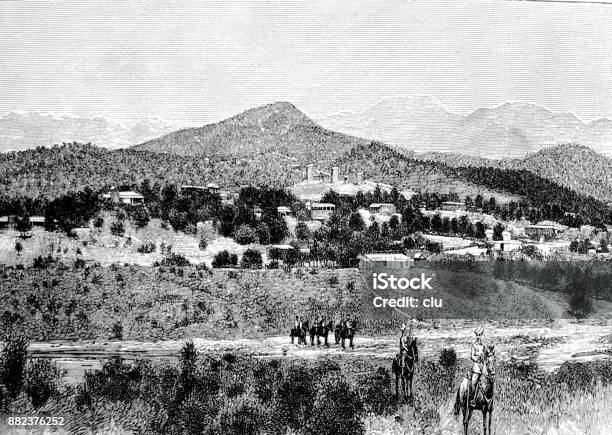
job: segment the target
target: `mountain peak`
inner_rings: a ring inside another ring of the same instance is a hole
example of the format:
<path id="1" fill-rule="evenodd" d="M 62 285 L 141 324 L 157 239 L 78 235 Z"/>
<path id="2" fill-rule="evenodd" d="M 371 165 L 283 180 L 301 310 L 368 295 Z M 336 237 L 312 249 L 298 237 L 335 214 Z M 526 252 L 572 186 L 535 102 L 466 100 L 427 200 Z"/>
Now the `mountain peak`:
<path id="1" fill-rule="evenodd" d="M 267 152 L 273 152 L 287 156 L 308 155 L 310 159 L 320 159 L 324 153 L 338 154 L 358 140 L 338 133 L 327 131 L 318 125 L 291 103 L 280 101 L 250 109 L 222 121 L 200 127 L 180 130 L 159 138 L 134 146 L 138 150 L 192 155 L 203 154 L 213 156 L 250 157 Z"/>

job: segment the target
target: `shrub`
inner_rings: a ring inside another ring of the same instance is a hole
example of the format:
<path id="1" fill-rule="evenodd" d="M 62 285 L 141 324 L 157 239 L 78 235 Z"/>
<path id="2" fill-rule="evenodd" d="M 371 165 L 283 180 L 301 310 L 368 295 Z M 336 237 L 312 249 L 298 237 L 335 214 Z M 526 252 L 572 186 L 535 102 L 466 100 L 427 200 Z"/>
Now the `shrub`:
<path id="1" fill-rule="evenodd" d="M 268 420 L 268 413 L 266 408 L 259 400 L 247 394 L 227 400 L 213 423 L 212 433 L 251 434 L 266 432 L 266 428 Z"/>
<path id="2" fill-rule="evenodd" d="M 198 245 L 200 250 L 203 251 L 207 249 L 208 243 L 205 237 L 203 236 L 201 236 L 199 240 L 199 245 Z"/>
<path id="3" fill-rule="evenodd" d="M 104 223 L 104 219 L 100 216 L 99 216 L 94 219 L 93 224 L 95 228 L 100 228 L 102 227 Z"/>
<path id="4" fill-rule="evenodd" d="M 37 256 L 39 257 L 35 258 L 33 263 L 33 267 L 39 269 L 46 269 L 50 266 L 57 262 L 56 261 L 50 254 L 46 256 L 48 257 Z"/>
<path id="5" fill-rule="evenodd" d="M 314 384 L 315 380 L 312 370 L 307 367 L 299 365 L 289 364 L 283 367 L 282 374 L 277 390 L 276 403 L 273 413 L 275 421 L 283 427 L 288 427 L 296 431 L 303 429 L 307 421 L 307 416 L 311 414 L 315 396 L 316 389 Z"/>
<path id="6" fill-rule="evenodd" d="M 122 221 L 118 220 L 117 220 L 110 225 L 110 231 L 112 235 L 116 236 L 121 237 L 124 235 L 125 231 L 124 225 Z"/>
<path id="7" fill-rule="evenodd" d="M 449 368 L 456 366 L 457 362 L 457 357 L 456 352 L 454 348 L 443 348 L 440 354 L 439 362 L 442 367 Z"/>
<path id="8" fill-rule="evenodd" d="M 233 235 L 236 242 L 242 245 L 252 244 L 257 242 L 257 235 L 256 231 L 249 226 L 245 224 L 241 225 L 235 230 Z"/>
<path id="9" fill-rule="evenodd" d="M 28 341 L 24 338 L 20 337 L 18 338 L 9 338 L 6 343 L 2 352 L 2 368 L 0 380 L 4 384 L 10 398 L 14 398 L 18 396 L 23 385 L 25 364 L 26 364 L 27 351 Z"/>
<path id="10" fill-rule="evenodd" d="M 15 244 L 15 250 L 19 256 L 20 255 L 23 250 L 23 246 L 21 242 L 19 241 L 18 240 Z"/>
<path id="11" fill-rule="evenodd" d="M 110 339 L 122 340 L 123 338 L 123 328 L 121 322 L 117 321 L 112 325 L 111 330 L 111 334 Z"/>
<path id="12" fill-rule="evenodd" d="M 143 254 L 154 252 L 156 250 L 156 246 L 154 242 L 150 241 L 146 241 L 141 245 L 137 248 L 137 252 Z"/>
<path id="13" fill-rule="evenodd" d="M 338 373 L 334 373 L 324 378 L 319 386 L 317 390 L 316 397 L 312 410 L 312 414 L 313 418 L 308 421 L 308 433 L 336 435 L 344 434 L 351 435 L 364 433 L 365 429 L 361 417 L 363 413 L 363 405 L 358 394 L 353 391 L 342 375 Z"/>
<path id="14" fill-rule="evenodd" d="M 260 252 L 254 249 L 249 249 L 244 252 L 241 261 L 241 268 L 254 269 L 258 269 L 262 267 L 262 256 Z"/>
<path id="15" fill-rule="evenodd" d="M 84 268 L 86 264 L 84 259 L 80 258 L 77 258 L 74 263 L 74 268 L 77 269 Z"/>
<path id="16" fill-rule="evenodd" d="M 588 391 L 595 385 L 597 380 L 595 372 L 592 369 L 591 365 L 587 363 L 566 361 L 559 368 L 552 376 L 555 383 L 560 384 L 564 384 L 571 391 L 581 390 L 582 391 Z"/>
<path id="17" fill-rule="evenodd" d="M 142 379 L 142 372 L 141 362 L 134 365 L 124 364 L 122 358 L 118 357 L 114 357 L 105 363 L 102 369 L 93 372 L 85 371 L 85 383 L 88 389 L 89 394 L 93 397 L 101 397 L 115 402 L 119 401 L 126 402 L 130 402 L 139 395 L 140 383 Z"/>
<path id="18" fill-rule="evenodd" d="M 161 266 L 167 266 L 182 267 L 189 266 L 190 262 L 181 254 L 170 253 L 164 257 L 160 263 Z"/>
<path id="19" fill-rule="evenodd" d="M 24 389 L 31 401 L 33 406 L 37 409 L 44 405 L 53 394 L 57 391 L 58 379 L 58 371 L 52 364 L 50 359 L 46 358 L 39 358 L 35 360 L 30 359 L 27 365 L 24 385 Z"/>
<path id="20" fill-rule="evenodd" d="M 360 376 L 358 383 L 358 392 L 366 411 L 378 414 L 382 414 L 386 412 L 394 402 L 392 390 L 392 382 L 391 377 L 387 369 L 383 367 L 379 367 L 375 373 L 369 373 Z"/>
<path id="21" fill-rule="evenodd" d="M 214 258 L 212 264 L 213 268 L 231 267 L 235 267 L 238 263 L 238 259 L 236 254 L 230 254 L 228 250 L 224 250 L 217 253 Z"/>
<path id="22" fill-rule="evenodd" d="M 311 236 L 311 233 L 307 226 L 304 222 L 298 222 L 298 223 L 295 228 L 295 233 L 296 237 L 300 242 L 304 242 L 309 240 Z"/>

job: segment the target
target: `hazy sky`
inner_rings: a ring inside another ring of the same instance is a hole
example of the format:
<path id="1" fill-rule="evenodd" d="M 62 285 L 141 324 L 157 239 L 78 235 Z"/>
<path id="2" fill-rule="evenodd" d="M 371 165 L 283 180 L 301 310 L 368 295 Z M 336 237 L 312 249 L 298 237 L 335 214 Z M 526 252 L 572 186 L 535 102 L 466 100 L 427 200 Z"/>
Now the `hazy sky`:
<path id="1" fill-rule="evenodd" d="M 612 118 L 612 6 L 591 4 L 475 1 L 470 2 L 396 1 L 366 1 L 229 2 L 148 1 L 125 1 L 113 2 L 0 1 L 0 114 L 12 110 L 37 110 L 122 118 L 159 117 L 186 125 L 213 122 L 254 106 L 281 100 L 291 101 L 314 118 L 345 110 L 361 110 L 383 98 L 399 95 L 434 95 L 451 111 L 465 113 L 482 106 L 493 107 L 507 100 L 530 101 L 556 111 L 571 111 L 586 121 L 603 116 Z"/>

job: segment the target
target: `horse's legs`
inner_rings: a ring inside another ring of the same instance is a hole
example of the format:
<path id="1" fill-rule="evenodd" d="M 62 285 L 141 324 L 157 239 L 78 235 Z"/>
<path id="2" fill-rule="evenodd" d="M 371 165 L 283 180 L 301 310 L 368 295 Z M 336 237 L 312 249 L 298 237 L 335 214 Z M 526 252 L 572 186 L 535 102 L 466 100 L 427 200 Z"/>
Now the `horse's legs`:
<path id="1" fill-rule="evenodd" d="M 343 349 L 347 348 L 345 346 L 345 338 L 341 338 L 342 347 Z"/>
<path id="2" fill-rule="evenodd" d="M 468 407 L 467 413 L 464 414 L 464 435 L 468 435 L 468 430 L 469 422 L 471 418 L 471 415 L 473 411 L 472 408 L 470 408 Z M 469 397 L 467 400 L 469 401 Z"/>
<path id="3" fill-rule="evenodd" d="M 483 435 L 487 435 L 487 412 L 484 406 L 483 405 L 482 416 L 483 434 Z"/>
<path id="4" fill-rule="evenodd" d="M 354 347 L 353 338 L 354 338 L 351 334 L 350 339 L 350 348 L 353 349 Z"/>
<path id="5" fill-rule="evenodd" d="M 488 434 L 491 435 L 491 428 L 492 412 L 492 408 L 488 413 Z"/>
<path id="6" fill-rule="evenodd" d="M 397 399 L 399 396 L 399 392 L 397 390 L 397 384 L 399 384 L 399 376 L 396 372 L 395 377 L 395 398 Z"/>
<path id="7" fill-rule="evenodd" d="M 409 379 L 409 386 L 410 396 L 412 399 L 413 395 L 413 387 L 412 383 L 413 379 L 412 374 Z"/>

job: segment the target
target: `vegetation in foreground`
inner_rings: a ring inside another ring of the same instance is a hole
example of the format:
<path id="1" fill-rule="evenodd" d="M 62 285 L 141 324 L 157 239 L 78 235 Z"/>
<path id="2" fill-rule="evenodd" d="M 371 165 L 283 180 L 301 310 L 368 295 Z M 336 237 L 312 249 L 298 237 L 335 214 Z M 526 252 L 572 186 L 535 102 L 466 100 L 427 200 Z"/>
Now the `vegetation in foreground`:
<path id="1" fill-rule="evenodd" d="M 128 433 L 191 434 L 251 433 L 358 434 L 370 429 L 399 433 L 437 433 L 444 430 L 458 431 L 460 423 L 451 416 L 455 389 L 469 366 L 468 361 L 458 360 L 451 349 L 444 350 L 437 360 L 423 359 L 416 368 L 414 398 L 408 401 L 394 397 L 389 369 L 372 362 L 365 373 L 351 373 L 329 358 L 312 361 L 264 359 L 226 354 L 222 356 L 200 356 L 189 341 L 178 354 L 178 363 L 125 362 L 119 358 L 110 359 L 101 370 L 86 373 L 84 381 L 77 385 L 61 385 L 48 360 L 27 360 L 22 341 L 8 342 L 2 354 L 2 380 L 12 380 L 3 394 L 1 405 L 1 415 L 53 414 L 65 416 L 66 430 L 73 432 L 98 432 L 110 429 Z M 567 427 L 591 434 L 603 434 L 609 428 L 612 393 L 612 361 L 586 363 L 566 363 L 553 373 L 546 373 L 533 366 L 500 364 L 496 371 L 494 428 L 508 434 L 545 433 L 553 428 L 565 434 Z M 473 433 L 479 433 L 480 423 L 478 416 L 472 420 Z"/>
<path id="2" fill-rule="evenodd" d="M 374 317 L 359 269 L 335 269 L 297 268 L 290 270 L 209 269 L 184 263 L 184 258 L 169 256 L 158 267 L 119 266 L 104 267 L 85 264 L 80 258 L 69 265 L 48 257 L 41 258 L 34 267 L 0 267 L 0 297 L 4 302 L 0 312 L 0 339 L 11 333 L 21 333 L 34 340 L 75 339 L 155 340 L 159 339 L 199 337 L 212 339 L 253 338 L 286 334 L 296 314 L 312 320 L 320 314 L 331 320 L 339 316 L 356 318 L 360 335 L 395 332 L 402 319 L 400 315 Z M 498 262 L 491 264 L 456 263 L 457 270 L 440 276 L 453 284 L 454 293 L 444 296 L 468 318 L 473 318 L 481 310 L 489 309 L 495 299 L 505 308 L 527 319 L 556 318 L 550 304 L 557 306 L 556 312 L 567 310 L 576 317 L 601 316 L 596 310 L 602 302 L 592 297 L 610 300 L 609 271 L 603 263 L 598 270 L 586 270 L 573 263 L 537 263 Z"/>

